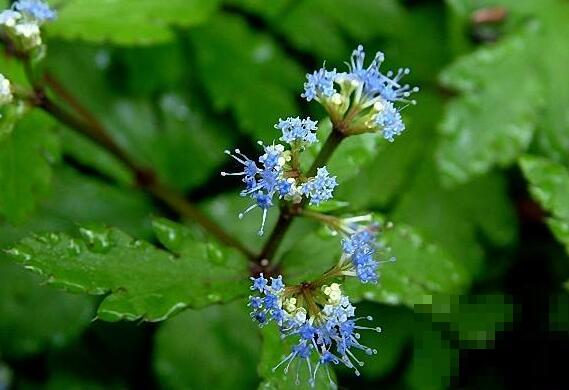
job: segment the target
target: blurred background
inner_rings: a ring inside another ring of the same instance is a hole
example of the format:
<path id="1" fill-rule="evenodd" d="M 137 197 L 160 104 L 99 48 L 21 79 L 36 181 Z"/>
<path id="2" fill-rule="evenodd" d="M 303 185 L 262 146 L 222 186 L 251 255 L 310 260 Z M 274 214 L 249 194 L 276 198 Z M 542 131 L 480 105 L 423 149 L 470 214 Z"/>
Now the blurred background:
<path id="1" fill-rule="evenodd" d="M 340 389 L 456 389 L 563 388 L 565 357 L 569 349 L 569 299 L 564 285 L 569 276 L 569 3 L 564 0 L 272 0 L 69 0 L 49 2 L 59 10 L 59 18 L 45 27 L 47 54 L 44 66 L 50 86 L 66 106 L 85 111 L 104 124 L 121 147 L 241 239 L 260 248 L 256 233 L 260 218 L 257 214 L 240 221 L 236 216 L 249 202 L 238 197 L 239 181 L 219 178 L 220 170 L 234 170 L 222 150 L 238 147 L 255 156 L 257 139 L 269 143 L 277 137 L 273 124 L 280 118 L 300 115 L 323 120 L 323 110 L 299 97 L 306 74 L 322 66 L 343 70 L 353 48 L 362 43 L 370 58 L 377 51 L 385 52 L 385 69 L 411 67 L 409 82 L 420 87 L 416 105 L 402 110 L 408 130 L 393 143 L 350 143 L 332 160 L 330 170 L 342 178 L 336 198 L 350 202 L 350 210 L 381 212 L 407 235 L 392 251 L 407 268 L 394 291 L 362 301 L 358 310 L 372 314 L 384 333 L 364 336 L 367 343 L 379 349 L 379 355 L 367 359 L 360 378 L 345 370 L 336 371 Z M 0 389 L 256 389 L 262 339 L 241 303 L 186 311 L 162 323 L 93 321 L 100 297 L 61 293 L 0 253 Z M 118 227 L 135 237 L 155 243 L 151 217 L 179 218 L 141 190 L 131 172 L 106 150 L 40 112 L 33 112 L 6 135 L 0 127 L 0 246 L 6 248 L 33 232 L 76 232 L 78 225 L 95 223 Z M 317 249 L 303 261 L 312 242 L 296 238 L 281 255 L 297 267 L 324 252 Z M 0 71 L 16 83 L 26 84 L 19 62 L 2 54 Z M 448 287 L 438 280 L 450 268 L 460 271 L 460 283 Z M 417 302 L 412 293 L 435 294 L 430 302 Z"/>

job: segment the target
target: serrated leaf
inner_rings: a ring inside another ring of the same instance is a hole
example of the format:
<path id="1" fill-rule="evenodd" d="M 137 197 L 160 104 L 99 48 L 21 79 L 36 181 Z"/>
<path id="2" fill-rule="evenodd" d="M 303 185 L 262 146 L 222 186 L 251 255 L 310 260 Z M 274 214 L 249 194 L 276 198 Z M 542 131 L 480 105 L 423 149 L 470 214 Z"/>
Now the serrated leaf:
<path id="1" fill-rule="evenodd" d="M 561 164 L 545 158 L 527 155 L 520 160 L 520 164 L 524 174 L 530 183 L 530 191 L 533 197 L 547 210 L 553 215 L 548 220 L 548 224 L 556 237 L 565 247 L 569 254 L 569 169 Z"/>
<path id="2" fill-rule="evenodd" d="M 217 110 L 230 110 L 236 117 L 241 128 L 246 132 L 256 138 L 268 142 L 278 138 L 278 133 L 273 127 L 279 117 L 285 117 L 299 111 L 295 100 L 301 90 L 303 74 L 299 66 L 285 55 L 268 35 L 256 33 L 247 26 L 244 21 L 232 16 L 224 15 L 218 17 L 206 26 L 197 29 L 191 33 L 191 41 L 194 47 L 199 71 L 214 105 Z"/>
<path id="3" fill-rule="evenodd" d="M 445 181 L 452 184 L 463 183 L 473 176 L 484 174 L 495 166 L 508 166 L 528 147 L 534 133 L 537 116 L 543 105 L 541 85 L 535 73 L 534 64 L 528 60 L 527 53 L 533 49 L 535 29 L 529 29 L 523 35 L 511 37 L 491 47 L 484 47 L 469 55 L 460 59 L 444 71 L 440 80 L 446 87 L 459 91 L 462 95 L 449 103 L 440 130 L 442 139 L 437 151 L 437 163 Z"/>
<path id="4" fill-rule="evenodd" d="M 155 340 L 154 368 L 163 387 L 169 389 L 205 389 L 209 388 L 222 389 L 253 389 L 258 381 L 256 366 L 259 357 L 260 341 L 254 323 L 249 315 L 246 302 L 239 301 L 228 305 L 213 306 L 197 311 L 189 310 L 163 324 L 158 331 Z"/>
<path id="5" fill-rule="evenodd" d="M 397 224 L 392 230 L 387 230 L 381 239 L 387 247 L 391 248 L 391 254 L 396 257 L 396 261 L 385 263 L 379 268 L 379 284 L 364 284 L 356 280 L 350 280 L 346 282 L 346 289 L 349 296 L 355 299 L 363 298 L 377 302 L 392 304 L 404 304 L 412 307 L 417 304 L 430 302 L 433 295 L 444 294 L 459 294 L 466 290 L 470 282 L 470 275 L 462 264 L 436 245 L 426 241 L 411 227 Z"/>
<path id="6" fill-rule="evenodd" d="M 39 112 L 35 112 L 23 118 L 18 124 L 10 136 L 0 141 L 0 214 L 6 217 L 9 221 L 20 222 L 34 210 L 37 202 L 49 192 L 52 174 L 51 165 L 59 160 L 60 154 L 58 139 L 50 128 L 52 123 L 48 118 Z"/>
<path id="7" fill-rule="evenodd" d="M 68 294 L 38 284 L 38 278 L 25 272 L 21 267 L 6 262 L 3 255 L 0 255 L 0 350 L 3 356 L 15 358 L 24 358 L 41 352 L 50 348 L 60 348 L 68 344 L 79 336 L 83 329 L 88 326 L 94 314 L 94 306 L 93 301 L 90 297 Z"/>
<path id="8" fill-rule="evenodd" d="M 290 337 L 282 340 L 280 336 L 280 332 L 274 323 L 262 328 L 263 341 L 261 355 L 261 359 L 258 369 L 260 375 L 263 381 L 259 387 L 260 390 L 306 390 L 315 388 L 318 389 L 337 389 L 335 382 L 331 382 L 335 376 L 332 368 L 329 368 L 331 379 L 328 378 L 325 367 L 322 367 L 318 370 L 313 388 L 309 383 L 310 376 L 308 367 L 305 361 L 300 361 L 296 364 L 292 364 L 289 371 L 286 375 L 282 366 L 273 372 L 273 368 L 284 358 L 290 353 L 294 342 Z M 312 368 L 315 367 L 316 361 L 312 361 Z M 295 381 L 298 374 L 298 382 Z"/>
<path id="9" fill-rule="evenodd" d="M 109 321 L 143 319 L 149 321 L 161 321 L 188 307 L 197 308 L 234 299 L 247 294 L 247 262 L 239 253 L 212 243 L 206 243 L 188 239 L 179 246 L 173 246 L 177 235 L 186 236 L 186 228 L 180 225 L 172 227 L 171 235 L 166 236 L 158 235 L 160 242 L 174 253 L 162 250 L 144 241 L 134 239 L 116 228 L 89 227 L 80 229 L 81 238 L 74 238 L 64 234 L 51 233 L 24 239 L 8 253 L 29 269 L 46 277 L 48 282 L 66 290 L 97 295 L 106 294 L 98 309 L 98 318 Z"/>
<path id="10" fill-rule="evenodd" d="M 188 27 L 201 24 L 208 20 L 217 10 L 219 1 L 215 0 L 172 0 L 168 1 L 140 0 L 79 0 L 65 1 L 61 0 L 57 2 L 58 8 L 58 18 L 47 26 L 49 36 L 72 40 L 79 39 L 91 42 L 111 42 L 115 44 L 130 45 L 145 45 L 165 42 L 173 39 L 174 35 L 172 27 Z"/>

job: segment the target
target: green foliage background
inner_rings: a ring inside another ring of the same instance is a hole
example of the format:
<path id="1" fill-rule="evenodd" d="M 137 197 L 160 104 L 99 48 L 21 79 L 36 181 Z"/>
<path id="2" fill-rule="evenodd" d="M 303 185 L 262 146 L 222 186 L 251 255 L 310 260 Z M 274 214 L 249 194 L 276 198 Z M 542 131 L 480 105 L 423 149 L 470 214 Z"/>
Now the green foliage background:
<path id="1" fill-rule="evenodd" d="M 352 49 L 362 42 L 369 55 L 378 49 L 386 53 L 386 67 L 410 66 L 410 83 L 420 86 L 416 105 L 402 111 L 408 130 L 391 145 L 366 136 L 347 140 L 330 162 L 329 169 L 340 177 L 337 199 L 350 202 L 345 211 L 371 210 L 396 224 L 385 237 L 399 261 L 382 266 L 382 284 L 375 286 L 347 285 L 361 312 L 372 314 L 384 333 L 363 338 L 381 352 L 367 359 L 360 379 L 341 369 L 335 373 L 342 388 L 388 388 L 439 389 L 459 386 L 498 388 L 508 385 L 508 369 L 492 376 L 486 365 L 465 359 L 473 351 L 487 351 L 491 362 L 503 336 L 539 322 L 538 337 L 548 338 L 548 317 L 557 318 L 568 306 L 548 304 L 564 297 L 563 284 L 569 277 L 569 43 L 569 2 L 562 0 L 462 0 L 432 1 L 364 0 L 65 0 L 49 2 L 59 9 L 59 18 L 44 29 L 48 50 L 43 69 L 109 130 L 113 138 L 139 165 L 151 167 L 164 182 L 178 190 L 231 233 L 257 251 L 263 243 L 256 235 L 259 215 L 236 219 L 248 201 L 238 196 L 238 182 L 218 177 L 229 166 L 223 150 L 237 147 L 254 153 L 256 139 L 269 142 L 277 137 L 273 124 L 281 117 L 302 115 L 324 120 L 322 111 L 300 99 L 305 74 L 325 64 L 342 69 Z M 192 220 L 181 219 L 142 190 L 131 171 L 109 152 L 38 110 L 13 123 L 6 111 L 0 129 L 0 246 L 6 251 L 0 252 L 0 388 L 96 389 L 101 388 L 228 389 L 295 389 L 293 381 L 271 372 L 284 347 L 271 329 L 257 330 L 241 298 L 248 296 L 243 256 L 208 237 Z M 337 239 L 330 239 L 314 224 L 299 220 L 278 254 L 286 280 L 297 281 L 327 269 L 338 255 Z M 0 71 L 17 84 L 28 85 L 17 60 L 1 56 Z M 539 298 L 525 315 L 528 283 Z M 569 327 L 560 320 L 553 329 L 566 333 Z"/>

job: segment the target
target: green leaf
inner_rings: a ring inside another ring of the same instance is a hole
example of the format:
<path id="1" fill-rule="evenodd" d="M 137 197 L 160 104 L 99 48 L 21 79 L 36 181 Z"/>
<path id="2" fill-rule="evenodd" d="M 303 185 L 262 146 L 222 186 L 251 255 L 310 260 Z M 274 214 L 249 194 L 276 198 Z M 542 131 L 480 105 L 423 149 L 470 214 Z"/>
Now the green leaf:
<path id="1" fill-rule="evenodd" d="M 75 374 L 62 371 L 51 374 L 44 388 L 46 390 L 58 390 L 62 389 L 75 390 L 122 390 L 126 388 L 120 385 L 105 383 L 101 383 L 91 378 L 86 378 Z"/>
<path id="2" fill-rule="evenodd" d="M 60 155 L 58 139 L 50 129 L 51 121 L 45 116 L 37 111 L 21 119 L 10 136 L 0 141 L 0 214 L 6 217 L 9 221 L 20 222 L 34 210 L 37 202 L 48 194 L 52 177 L 51 165 L 59 160 Z"/>
<path id="3" fill-rule="evenodd" d="M 59 131 L 63 153 L 75 159 L 83 165 L 94 168 L 99 172 L 123 185 L 134 185 L 134 178 L 132 172 L 119 160 L 100 146 L 79 133 L 63 126 Z"/>
<path id="4" fill-rule="evenodd" d="M 548 218 L 548 223 L 555 236 L 565 247 L 569 254 L 569 169 L 562 165 L 546 158 L 527 155 L 520 159 L 520 164 L 523 171 L 530 184 L 530 191 L 533 197 L 547 210 L 552 214 L 552 218 Z"/>
<path id="5" fill-rule="evenodd" d="M 543 106 L 542 92 L 539 80 L 536 76 L 535 66 L 528 58 L 528 51 L 533 50 L 534 29 L 529 29 L 523 35 L 511 37 L 491 47 L 481 48 L 472 54 L 460 59 L 444 71 L 440 80 L 446 87 L 460 92 L 461 96 L 453 100 L 448 104 L 445 116 L 440 128 L 442 137 L 437 153 L 438 166 L 446 182 L 454 184 L 467 182 L 470 177 L 486 173 L 495 166 L 507 166 L 526 150 L 534 133 L 537 115 Z"/>
<path id="6" fill-rule="evenodd" d="M 439 96 L 428 90 L 420 91 L 418 98 L 419 104 L 406 111 L 408 115 L 404 119 L 408 129 L 392 143 L 386 142 L 381 143 L 371 161 L 359 169 L 357 174 L 347 173 L 353 177 L 338 186 L 336 196 L 342 199 L 347 199 L 355 210 L 364 210 L 375 207 L 383 208 L 407 190 L 406 186 L 412 181 L 418 166 L 423 164 L 424 159 L 429 158 L 430 149 L 425 147 L 425 140 L 433 139 L 433 120 L 438 116 L 442 109 L 442 102 Z"/>
<path id="7" fill-rule="evenodd" d="M 397 224 L 393 229 L 386 230 L 381 240 L 384 245 L 391 249 L 390 253 L 396 257 L 396 261 L 385 263 L 379 268 L 380 278 L 377 284 L 364 284 L 356 280 L 351 279 L 345 283 L 349 296 L 355 299 L 363 298 L 382 303 L 412 305 L 431 302 L 433 295 L 446 294 L 456 294 L 464 292 L 470 283 L 470 276 L 463 264 L 455 259 L 438 246 L 425 240 L 411 227 Z"/>
<path id="8" fill-rule="evenodd" d="M 415 306 L 416 312 L 426 312 L 431 313 L 433 323 L 440 324 L 448 323 L 450 331 L 454 333 L 460 341 L 461 348 L 476 349 L 493 348 L 497 332 L 503 332 L 514 319 L 514 307 L 504 295 L 498 294 L 479 294 L 466 296 L 440 296 L 435 299 L 432 304 L 423 308 Z"/>
<path id="9" fill-rule="evenodd" d="M 241 129 L 256 138 L 268 142 L 278 138 L 278 132 L 273 128 L 279 117 L 285 117 L 299 111 L 295 101 L 301 92 L 303 73 L 297 64 L 287 57 L 269 36 L 257 33 L 250 29 L 245 21 L 233 16 L 223 15 L 218 17 L 206 26 L 194 30 L 191 34 L 191 41 L 194 47 L 199 72 L 204 81 L 209 95 L 217 111 L 230 110 L 235 116 Z"/>
<path id="10" fill-rule="evenodd" d="M 211 118 L 199 95 L 169 89 L 151 94 L 136 97 L 121 95 L 116 92 L 117 83 L 106 68 L 97 66 L 97 58 L 102 54 L 110 57 L 110 62 L 114 58 L 109 51 L 87 47 L 76 47 L 59 43 L 50 47 L 54 58 L 50 58 L 50 69 L 65 87 L 89 110 L 99 119 L 118 144 L 143 167 L 151 167 L 161 179 L 177 189 L 188 190 L 200 186 L 213 174 L 217 173 L 220 165 L 228 158 L 221 152 L 233 142 L 234 134 L 225 131 L 218 119 Z M 126 179 L 121 164 L 106 151 L 82 138 L 66 136 L 66 151 L 76 159 L 121 182 Z M 79 75 L 72 70 L 76 67 L 81 67 L 82 71 Z M 170 50 L 178 50 L 177 45 L 168 45 Z M 147 52 L 139 48 L 137 52 Z M 150 72 L 147 77 L 154 78 Z"/>
<path id="11" fill-rule="evenodd" d="M 45 276 L 48 282 L 66 290 L 98 295 L 107 294 L 98 309 L 98 318 L 109 321 L 142 319 L 149 321 L 159 321 L 167 318 L 187 307 L 197 308 L 234 299 L 247 293 L 247 263 L 243 257 L 234 251 L 212 243 L 199 242 L 192 238 L 188 229 L 180 225 L 172 225 L 168 234 L 157 234 L 161 244 L 172 252 L 164 251 L 144 241 L 134 239 L 117 229 L 97 227 L 80 228 L 81 238 L 74 238 L 64 234 L 46 234 L 24 239 L 8 252 L 14 259 L 23 264 L 26 268 Z"/>
<path id="12" fill-rule="evenodd" d="M 530 36 L 525 36 L 532 39 L 526 51 L 514 61 L 531 66 L 523 75 L 518 73 L 519 66 L 511 69 L 513 78 L 525 82 L 513 86 L 517 96 L 521 90 L 522 84 L 527 84 L 529 79 L 537 79 L 541 86 L 539 95 L 532 98 L 535 103 L 544 103 L 533 124 L 537 129 L 535 140 L 539 151 L 552 158 L 559 161 L 569 162 L 567 151 L 569 147 L 569 119 L 566 115 L 566 103 L 569 99 L 569 90 L 558 87 L 569 83 L 568 74 L 564 70 L 569 59 L 569 50 L 565 38 L 569 32 L 569 25 L 565 22 L 569 17 L 569 6 L 564 0 L 545 0 L 538 2 L 530 0 L 493 0 L 481 1 L 477 0 L 463 1 L 448 0 L 449 4 L 463 26 L 462 31 L 466 30 L 472 12 L 482 7 L 500 6 L 505 8 L 508 13 L 507 32 L 517 31 L 520 25 L 529 30 L 534 30 Z M 511 89 L 510 78 L 495 77 L 496 88 Z M 556 54 L 549 56 L 542 56 L 544 52 Z M 500 100 L 498 106 L 502 107 L 504 101 Z M 509 99 L 515 96 L 509 95 Z"/>
<path id="13" fill-rule="evenodd" d="M 246 302 L 240 301 L 228 305 L 213 306 L 197 311 L 189 310 L 163 324 L 160 328 L 155 339 L 154 368 L 163 387 L 167 389 L 253 389 L 258 382 L 256 364 L 259 358 L 260 342 L 254 323 L 249 315 Z"/>
<path id="14" fill-rule="evenodd" d="M 4 357 L 21 358 L 33 355 L 50 348 L 61 348 L 77 338 L 89 324 L 94 314 L 93 300 L 89 297 L 64 293 L 48 287 L 38 285 L 38 278 L 25 272 L 22 268 L 14 264 L 7 263 L 3 255 L 0 255 L 0 351 Z"/>
<path id="15" fill-rule="evenodd" d="M 282 340 L 280 336 L 280 332 L 275 324 L 271 324 L 262 328 L 263 342 L 261 355 L 261 359 L 258 369 L 259 373 L 263 380 L 259 388 L 263 390 L 306 390 L 315 388 L 318 389 L 336 389 L 335 383 L 331 383 L 327 376 L 325 367 L 321 367 L 317 373 L 314 387 L 309 386 L 309 374 L 308 367 L 305 361 L 300 361 L 296 364 L 292 364 L 288 374 L 285 374 L 283 365 L 273 372 L 273 368 L 284 358 L 289 355 L 294 344 L 293 337 L 288 337 Z M 332 367 L 328 370 L 333 381 L 335 376 Z M 312 367 L 315 367 L 316 361 L 312 361 Z M 297 385 L 296 381 L 297 373 L 299 380 Z M 312 354 L 313 359 L 317 354 Z"/>
<path id="16" fill-rule="evenodd" d="M 238 7 L 261 16 L 294 46 L 321 61 L 332 61 L 342 64 L 354 47 L 348 46 L 348 41 L 368 41 L 379 36 L 393 36 L 402 32 L 405 25 L 404 20 L 405 14 L 400 4 L 393 0 L 378 1 L 370 0 L 339 0 L 332 2 L 321 0 L 289 1 L 285 0 L 266 2 L 255 0 L 232 0 L 228 2 Z M 378 20 L 389 20 L 391 23 L 377 23 Z"/>
<path id="17" fill-rule="evenodd" d="M 172 27 L 192 27 L 206 22 L 217 11 L 219 0 L 172 0 L 163 2 L 151 0 L 79 0 L 65 1 L 61 0 L 57 2 L 59 15 L 57 19 L 46 26 L 49 36 L 71 40 L 79 39 L 91 42 L 110 42 L 123 45 L 145 45 L 165 42 L 174 38 L 174 32 Z"/>
<path id="18" fill-rule="evenodd" d="M 284 252 L 282 259 L 283 276 L 286 283 L 289 284 L 299 283 L 305 281 L 313 280 L 320 276 L 334 266 L 339 260 L 341 253 L 341 241 L 340 237 L 321 234 L 317 232 L 311 232 L 302 237 L 290 250 Z"/>
<path id="19" fill-rule="evenodd" d="M 450 383 L 452 376 L 456 375 L 459 355 L 457 349 L 453 347 L 443 332 L 434 328 L 432 323 L 424 317 L 415 321 L 414 352 L 410 367 L 405 374 L 405 381 L 407 388 L 421 390 L 425 389 L 434 390 L 441 390 L 449 388 Z"/>
<path id="20" fill-rule="evenodd" d="M 387 143 L 379 133 L 366 133 L 359 135 L 346 138 L 338 147 L 326 165 L 330 173 L 336 177 L 341 187 L 345 182 L 361 173 L 369 162 L 370 163 L 377 154 L 381 146 L 387 148 L 391 145 L 384 145 Z M 304 170 L 308 170 L 317 155 L 326 141 L 331 131 L 331 124 L 328 118 L 319 122 L 319 128 L 317 135 L 319 142 L 312 145 L 301 155 L 301 165 Z"/>
<path id="21" fill-rule="evenodd" d="M 8 223 L 0 224 L 0 247 L 5 247 L 27 236 L 32 232 L 37 233 L 44 232 L 71 232 L 76 230 L 77 224 L 106 223 L 121 228 L 138 238 L 151 238 L 152 232 L 149 215 L 153 209 L 150 199 L 140 192 L 133 189 L 113 187 L 94 178 L 82 175 L 71 168 L 63 166 L 57 168 L 54 173 L 53 188 L 49 197 L 43 201 L 35 214 L 24 223 L 14 226 Z"/>
<path id="22" fill-rule="evenodd" d="M 441 186 L 439 176 L 431 160 L 424 160 L 418 169 L 415 178 L 398 203 L 393 214 L 393 220 L 407 223 L 418 229 L 425 238 L 443 248 L 468 269 L 470 275 L 478 277 L 483 269 L 484 250 L 480 242 L 480 231 L 494 244 L 500 247 L 515 244 L 517 236 L 517 221 L 515 211 L 508 197 L 507 184 L 504 178 L 497 174 L 481 176 L 466 184 L 449 189 Z"/>

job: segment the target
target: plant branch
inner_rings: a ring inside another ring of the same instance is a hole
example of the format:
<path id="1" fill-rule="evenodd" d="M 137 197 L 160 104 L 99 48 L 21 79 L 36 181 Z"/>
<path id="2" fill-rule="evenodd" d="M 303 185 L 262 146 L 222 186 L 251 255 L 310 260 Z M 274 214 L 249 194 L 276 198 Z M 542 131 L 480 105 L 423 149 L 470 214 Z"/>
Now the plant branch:
<path id="1" fill-rule="evenodd" d="M 292 223 L 295 217 L 300 214 L 302 208 L 306 206 L 306 200 L 297 205 L 288 205 L 281 208 L 278 220 L 272 232 L 257 258 L 258 264 L 266 260 L 270 264 L 272 259 L 277 251 Z M 331 132 L 307 173 L 308 178 L 316 174 L 317 168 L 324 166 L 345 137 L 346 137 L 340 127 L 334 126 Z"/>
<path id="2" fill-rule="evenodd" d="M 23 59 L 27 75 L 34 88 L 34 95 L 32 103 L 43 110 L 68 127 L 86 136 L 110 152 L 130 169 L 136 178 L 137 185 L 182 217 L 193 220 L 224 244 L 234 247 L 251 260 L 255 259 L 255 254 L 236 239 L 230 235 L 220 226 L 204 214 L 177 191 L 160 182 L 154 171 L 148 168 L 141 166 L 120 147 L 109 134 L 100 122 L 51 76 L 47 75 L 45 81 L 55 93 L 78 113 L 80 117 L 72 114 L 51 99 L 50 99 L 42 85 L 34 81 L 29 60 Z"/>

